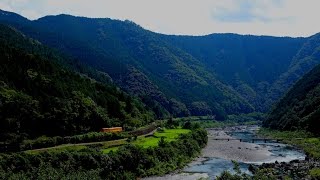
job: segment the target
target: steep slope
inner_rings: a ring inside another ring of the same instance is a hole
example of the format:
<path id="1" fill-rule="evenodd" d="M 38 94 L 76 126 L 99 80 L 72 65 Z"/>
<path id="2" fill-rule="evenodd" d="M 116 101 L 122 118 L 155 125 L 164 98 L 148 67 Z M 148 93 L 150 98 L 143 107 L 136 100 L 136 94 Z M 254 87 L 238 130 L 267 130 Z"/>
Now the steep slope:
<path id="1" fill-rule="evenodd" d="M 320 112 L 320 66 L 317 66 L 294 85 L 292 89 L 288 92 L 286 96 L 280 100 L 280 101 L 271 112 L 268 118 L 264 123 L 264 126 L 276 129 L 284 130 L 288 130 L 305 129 L 317 134 L 319 134 L 318 128 L 320 124 L 319 122 Z"/>
<path id="2" fill-rule="evenodd" d="M 269 106 L 273 103 L 278 99 L 283 96 L 284 93 L 302 77 L 305 73 L 309 71 L 313 68 L 320 63 L 320 34 L 315 34 L 317 35 L 312 36 L 305 42 L 301 48 L 297 53 L 293 59 L 287 71 L 280 75 L 280 76 L 277 81 L 274 82 L 268 92 L 266 97 L 265 106 Z"/>
<path id="3" fill-rule="evenodd" d="M 148 123 L 153 120 L 153 114 L 145 108 L 143 104 L 136 99 L 129 96 L 111 84 L 101 83 L 87 77 L 82 74 L 76 73 L 58 63 L 64 58 L 45 47 L 39 42 L 29 38 L 11 27 L 0 25 L 0 60 L 1 64 L 0 69 L 0 141 L 12 142 L 17 142 L 29 138 L 34 138 L 42 135 L 53 136 L 57 135 L 62 136 L 78 134 L 93 131 L 99 131 L 101 127 L 116 126 L 140 126 Z"/>
<path id="4" fill-rule="evenodd" d="M 201 36 L 166 36 L 162 37 L 176 46 L 179 47 L 198 59 L 211 71 L 216 74 L 219 79 L 229 84 L 253 105 L 258 111 L 264 111 L 270 107 L 270 104 L 266 105 L 264 101 L 270 99 L 265 96 L 269 90 L 271 84 L 278 80 L 279 76 L 287 71 L 291 63 L 292 59 L 305 41 L 305 38 L 274 37 L 264 36 L 239 35 L 235 34 L 211 34 L 213 35 Z"/>
<path id="5" fill-rule="evenodd" d="M 42 18 L 36 21 L 27 21 L 26 24 L 17 22 L 9 22 L 14 26 L 18 28 L 32 37 L 48 45 L 56 48 L 80 60 L 84 63 L 92 67 L 109 74 L 116 83 L 125 88 L 131 93 L 139 96 L 144 100 L 153 100 L 148 105 L 153 106 L 152 109 L 159 109 L 160 112 L 167 112 L 177 116 L 184 116 L 189 114 L 198 115 L 216 114 L 219 119 L 224 119 L 227 114 L 246 113 L 254 111 L 254 108 L 232 88 L 218 80 L 213 74 L 206 70 L 205 65 L 190 55 L 166 42 L 157 34 L 147 31 L 136 25 L 128 21 L 123 22 L 107 19 L 93 19 L 69 16 L 67 15 L 61 15 L 57 16 L 50 16 Z M 132 85 L 141 83 L 141 81 L 147 81 L 141 84 L 153 86 L 151 87 L 138 86 L 141 90 L 132 92 Z M 135 69 L 135 73 L 141 74 L 141 79 L 126 77 L 126 75 L 130 75 L 133 68 Z M 149 89 L 154 89 L 153 94 L 144 94 Z M 128 83 L 131 84 L 131 88 L 126 88 Z M 152 98 L 160 95 L 160 98 Z M 159 104 L 162 108 L 156 108 Z"/>
<path id="6" fill-rule="evenodd" d="M 320 66 L 318 65 L 300 79 L 284 97 L 277 103 L 264 123 L 264 126 L 277 129 L 286 130 L 305 129 L 319 135 L 318 126 L 319 128 L 320 102 Z M 320 43 L 319 35 L 315 35 L 300 51 L 298 55 L 296 56 L 297 60 L 295 65 L 296 69 L 292 73 L 287 76 L 290 81 L 294 82 L 294 80 L 298 78 L 298 76 L 320 61 Z"/>
<path id="7" fill-rule="evenodd" d="M 118 85 L 132 95 L 137 96 L 155 112 L 158 118 L 163 118 L 171 115 L 178 116 L 215 114 L 218 119 L 225 119 L 227 114 L 249 113 L 254 111 L 267 112 L 271 106 L 275 102 L 305 73 L 320 62 L 300 57 L 313 48 L 316 36 L 308 38 L 298 38 L 259 36 L 228 34 L 215 34 L 204 36 L 171 36 L 159 34 L 148 31 L 129 21 L 122 21 L 98 18 L 97 19 L 78 17 L 67 15 L 47 16 L 34 21 L 30 21 L 14 13 L 4 12 L 0 16 L 0 22 L 11 25 L 22 31 L 29 36 L 49 46 L 53 47 L 78 60 L 85 65 L 106 74 Z"/>

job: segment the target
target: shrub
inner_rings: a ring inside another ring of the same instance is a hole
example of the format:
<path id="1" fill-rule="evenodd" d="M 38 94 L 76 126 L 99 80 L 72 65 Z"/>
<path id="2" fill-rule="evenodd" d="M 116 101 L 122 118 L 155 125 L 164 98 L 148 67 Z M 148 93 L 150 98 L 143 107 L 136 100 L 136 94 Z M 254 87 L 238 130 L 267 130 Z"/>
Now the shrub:
<path id="1" fill-rule="evenodd" d="M 312 169 L 311 169 L 309 173 L 312 178 L 316 179 L 320 179 L 320 168 L 314 168 Z"/>
<path id="2" fill-rule="evenodd" d="M 185 165 L 202 150 L 200 149 L 206 145 L 202 143 L 207 141 L 206 131 L 201 129 L 197 129 L 181 136 L 176 141 L 168 142 L 163 141 L 163 145 L 157 147 L 143 148 L 131 144 L 120 147 L 118 151 L 107 154 L 103 154 L 99 147 L 89 148 L 91 147 L 76 151 L 50 151 L 33 154 L 22 153 L 0 154 L 0 177 L 3 179 L 11 179 L 15 178 L 22 179 L 41 179 L 49 176 L 55 179 L 78 179 L 81 177 L 86 178 L 91 176 L 95 179 L 103 178 L 104 179 L 135 179 L 139 177 L 154 175 L 160 175 L 172 171 Z"/>

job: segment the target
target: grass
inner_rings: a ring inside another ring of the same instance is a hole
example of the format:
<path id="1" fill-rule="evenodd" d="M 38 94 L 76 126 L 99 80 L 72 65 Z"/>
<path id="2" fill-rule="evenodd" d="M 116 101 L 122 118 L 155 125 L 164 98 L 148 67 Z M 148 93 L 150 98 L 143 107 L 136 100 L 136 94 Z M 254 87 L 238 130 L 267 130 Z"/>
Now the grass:
<path id="1" fill-rule="evenodd" d="M 158 146 L 159 140 L 160 142 L 161 137 L 164 137 L 166 142 L 176 141 L 180 134 L 186 134 L 192 131 L 188 130 L 189 129 L 166 129 L 162 132 L 156 132 L 153 136 L 145 137 L 137 137 L 139 138 L 135 141 L 131 142 L 132 144 L 145 148 Z M 117 147 L 112 147 L 101 150 L 104 152 L 102 153 L 108 153 L 111 151 L 115 151 L 121 146 L 115 146 Z"/>
<path id="2" fill-rule="evenodd" d="M 107 154 L 112 151 L 118 151 L 116 150 L 120 147 L 118 146 L 114 147 L 108 148 L 107 149 L 103 149 L 102 152 L 105 154 Z"/>
<path id="3" fill-rule="evenodd" d="M 108 153 L 111 151 L 115 151 L 121 146 L 125 144 L 131 143 L 135 145 L 140 146 L 144 148 L 152 147 L 156 147 L 162 136 L 163 137 L 165 138 L 165 141 L 170 142 L 176 140 L 179 136 L 181 134 L 185 134 L 191 132 L 191 130 L 178 128 L 179 129 L 166 129 L 162 131 L 164 132 L 155 132 L 153 136 L 146 137 L 144 136 L 139 136 L 136 141 L 129 142 L 125 139 L 104 142 L 92 143 L 87 143 L 75 145 L 69 144 L 60 145 L 55 147 L 45 148 L 37 150 L 29 150 L 24 152 L 31 154 L 35 154 L 46 151 L 49 152 L 73 151 L 79 151 L 83 149 L 87 148 L 91 146 L 95 146 L 100 147 L 103 153 Z"/>
<path id="4" fill-rule="evenodd" d="M 139 146 L 140 146 L 144 148 L 153 147 L 157 146 L 159 141 L 160 141 L 161 137 L 164 137 L 165 139 L 165 141 L 170 142 L 176 140 L 179 136 L 181 134 L 185 134 L 190 132 L 190 130 L 184 129 L 167 129 L 163 131 L 165 132 L 157 132 L 153 135 L 155 136 L 144 138 L 140 138 L 136 141 L 132 143 Z"/>

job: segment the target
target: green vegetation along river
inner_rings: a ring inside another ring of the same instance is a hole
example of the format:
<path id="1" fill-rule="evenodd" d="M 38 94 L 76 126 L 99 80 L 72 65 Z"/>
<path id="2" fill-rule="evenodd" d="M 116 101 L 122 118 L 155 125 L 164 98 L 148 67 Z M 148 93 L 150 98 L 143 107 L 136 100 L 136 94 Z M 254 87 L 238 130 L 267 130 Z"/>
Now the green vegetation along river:
<path id="1" fill-rule="evenodd" d="M 162 177 L 153 177 L 149 179 L 169 179 L 173 180 L 178 179 L 195 179 L 206 178 L 213 179 L 224 171 L 227 170 L 233 173 L 233 166 L 232 160 L 239 162 L 241 171 L 250 174 L 248 168 L 250 164 L 260 165 L 264 163 L 285 162 L 289 162 L 293 160 L 300 160 L 305 159 L 305 154 L 299 150 L 289 145 L 272 141 L 267 142 L 261 141 L 251 142 L 243 142 L 245 141 L 254 138 L 256 135 L 257 126 L 239 126 L 237 127 L 230 127 L 223 129 L 207 129 L 208 133 L 208 144 L 202 151 L 202 155 L 191 163 L 178 174 L 173 174 Z M 238 140 L 215 140 L 218 139 L 224 139 L 222 138 L 239 139 L 245 139 L 241 142 Z"/>

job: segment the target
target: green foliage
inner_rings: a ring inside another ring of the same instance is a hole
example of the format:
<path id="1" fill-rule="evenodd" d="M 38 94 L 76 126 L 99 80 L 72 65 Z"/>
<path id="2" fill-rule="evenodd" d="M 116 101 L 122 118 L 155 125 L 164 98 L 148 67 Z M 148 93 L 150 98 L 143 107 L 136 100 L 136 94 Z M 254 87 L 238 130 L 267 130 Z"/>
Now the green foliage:
<path id="1" fill-rule="evenodd" d="M 309 40 L 298 53 L 293 64 L 294 70 L 288 77 L 289 81 L 294 81 L 291 79 L 296 79 L 304 72 L 311 70 L 311 71 L 304 75 L 288 92 L 274 107 L 263 124 L 265 127 L 269 127 L 274 129 L 283 130 L 306 130 L 311 132 L 316 135 L 320 135 L 318 128 L 320 124 L 319 118 L 320 114 L 319 107 L 320 109 L 320 66 L 313 67 L 319 62 L 320 56 L 319 50 L 320 44 L 320 35 L 319 34 L 312 36 Z"/>
<path id="2" fill-rule="evenodd" d="M 57 146 L 63 144 L 70 144 L 68 143 L 75 144 L 81 143 L 96 142 L 109 141 L 113 140 L 122 139 L 129 137 L 129 135 L 125 133 L 109 133 L 91 132 L 86 134 L 70 136 L 62 137 L 59 136 L 51 137 L 42 136 L 36 139 L 32 140 L 24 140 L 21 144 L 20 142 L 19 147 L 16 148 L 21 151 L 28 150 Z"/>
<path id="3" fill-rule="evenodd" d="M 227 171 L 222 172 L 219 176 L 216 177 L 217 180 L 275 180 L 277 179 L 275 175 L 273 174 L 272 169 L 260 169 L 251 176 L 250 176 L 247 174 L 241 172 L 238 162 L 234 161 L 232 161 L 234 165 L 234 169 L 235 173 L 233 174 Z"/>
<path id="4" fill-rule="evenodd" d="M 212 72 L 223 82 L 233 87 L 241 97 L 247 100 L 250 104 L 254 106 L 256 111 L 268 111 L 273 102 L 282 96 L 292 84 L 292 83 L 309 70 L 302 68 L 306 66 L 302 65 L 294 74 L 290 72 L 295 68 L 290 65 L 296 59 L 292 58 L 298 53 L 300 48 L 308 40 L 304 38 L 284 38 L 260 36 L 229 34 L 213 34 L 204 36 L 161 36 L 175 46 L 180 48 L 200 61 L 208 69 Z M 292 75 L 288 78 L 285 78 L 285 74 L 289 74 L 289 71 Z M 293 82 L 288 81 L 293 79 Z M 308 46 L 305 47 L 306 51 Z"/>
<path id="5" fill-rule="evenodd" d="M 160 139 L 159 143 L 158 141 L 158 146 L 161 147 L 165 147 L 167 143 L 166 142 L 164 137 L 162 136 Z"/>
<path id="6" fill-rule="evenodd" d="M 285 142 L 299 147 L 304 150 L 306 154 L 310 157 L 317 159 L 319 159 L 320 157 L 320 138 L 315 137 L 312 133 L 304 131 L 282 131 L 267 129 L 261 129 L 258 133 L 264 136 L 281 139 L 284 139 Z"/>
<path id="7" fill-rule="evenodd" d="M 233 115 L 229 115 L 228 118 L 229 121 L 241 123 L 256 122 L 260 121 L 261 122 L 266 119 L 266 114 L 257 112 L 252 112 L 254 113 L 245 114 Z"/>
<path id="8" fill-rule="evenodd" d="M 139 97 L 156 115 L 160 119 L 167 118 L 171 116 L 180 117 L 191 115 L 216 115 L 218 120 L 228 119 L 226 115 L 268 111 L 272 103 L 276 101 L 306 72 L 319 63 L 318 58 L 318 36 L 307 38 L 274 37 L 228 34 L 215 34 L 203 36 L 171 36 L 158 34 L 148 31 L 129 21 L 119 21 L 108 19 L 93 19 L 66 15 L 48 16 L 34 21 L 30 21 L 14 13 L 5 12 L 0 17 L 0 21 L 18 29 L 27 35 L 61 51 L 89 67 L 89 70 L 84 70 L 69 62 L 70 67 L 102 81 L 108 81 L 112 80 L 128 92 Z M 128 105 L 127 110 L 132 109 Z"/>
<path id="9" fill-rule="evenodd" d="M 135 145 L 145 148 L 151 147 L 155 147 L 162 141 L 170 142 L 175 141 L 180 138 L 178 137 L 181 135 L 190 133 L 190 130 L 184 129 L 166 129 L 162 132 L 157 132 L 152 135 L 153 136 L 147 137 L 143 137 L 132 143 Z"/>
<path id="10" fill-rule="evenodd" d="M 176 118 L 173 120 L 180 123 L 179 124 L 182 126 L 186 126 L 186 129 L 192 128 L 190 129 L 196 129 L 200 127 L 205 128 L 217 128 L 229 126 L 233 126 L 243 124 L 236 121 L 231 121 L 229 120 L 225 121 L 221 121 L 213 120 L 216 118 L 213 116 L 190 116 L 192 117 Z M 252 121 L 251 123 L 253 123 Z M 256 124 L 256 121 L 255 122 Z"/>
<path id="11" fill-rule="evenodd" d="M 238 162 L 234 160 L 232 160 L 232 162 L 234 166 L 234 168 L 233 168 L 236 174 L 241 174 L 241 172 L 240 167 Z"/>
<path id="12" fill-rule="evenodd" d="M 93 131 L 99 131 L 102 127 L 119 126 L 141 126 L 150 123 L 153 119 L 153 114 L 145 108 L 143 104 L 136 99 L 131 97 L 117 88 L 113 85 L 96 81 L 78 73 L 74 72 L 68 68 L 58 64 L 62 57 L 57 58 L 58 54 L 54 55 L 50 50 L 45 48 L 40 44 L 27 38 L 12 28 L 0 25 L 0 59 L 1 63 L 0 72 L 0 141 L 7 144 L 18 143 L 25 139 L 30 139 L 39 137 L 43 135 L 50 136 L 67 136 L 86 133 Z M 51 58 L 50 61 L 46 58 Z"/>
<path id="13" fill-rule="evenodd" d="M 206 145 L 207 135 L 205 130 L 199 130 L 199 129 L 180 136 L 176 141 L 166 142 L 164 146 L 160 146 L 147 148 L 141 148 L 137 146 L 131 145 L 120 147 L 117 152 L 112 152 L 105 154 L 95 149 L 88 148 L 75 151 L 52 151 L 34 154 L 18 153 L 7 155 L 4 154 L 0 155 L 0 175 L 5 179 L 13 179 L 17 178 L 24 179 L 40 179 L 50 177 L 52 179 L 80 179 L 84 178 L 93 179 L 134 179 L 141 177 L 155 175 L 160 175 L 184 166 L 195 156 L 199 153 L 201 149 Z"/>
<path id="14" fill-rule="evenodd" d="M 279 78 L 271 87 L 269 91 L 267 96 L 269 100 L 266 101 L 266 104 L 272 105 L 277 98 L 281 97 L 302 77 L 308 72 L 314 68 L 314 67 L 320 63 L 320 48 L 319 50 L 320 42 L 320 34 L 318 33 L 308 38 L 307 40 L 293 58 L 291 63 L 287 72 L 283 73 Z"/>
<path id="15" fill-rule="evenodd" d="M 250 104 L 225 82 L 221 82 L 210 69 L 206 68 L 205 64 L 188 53 L 175 45 L 161 35 L 147 31 L 132 22 L 126 21 L 125 22 L 106 19 L 92 19 L 63 15 L 41 18 L 36 21 L 29 21 L 23 18 L 16 22 L 17 18 L 10 19 L 10 16 L 0 17 L 0 20 L 17 28 L 31 37 L 59 50 L 78 59 L 80 62 L 100 71 L 108 74 L 114 81 L 128 92 L 137 96 L 149 107 L 154 111 L 158 118 L 166 118 L 171 115 L 177 117 L 192 115 L 200 115 L 215 114 L 220 120 L 224 120 L 227 114 L 234 113 L 248 113 L 253 111 L 254 107 Z"/>
<path id="16" fill-rule="evenodd" d="M 183 128 L 186 129 L 191 129 L 192 127 L 192 123 L 189 121 L 188 121 L 184 123 Z"/>
<path id="17" fill-rule="evenodd" d="M 314 168 L 312 169 L 311 169 L 309 173 L 311 177 L 315 179 L 319 179 L 320 177 L 320 169 L 318 168 Z"/>
<path id="18" fill-rule="evenodd" d="M 176 128 L 180 125 L 178 121 L 173 120 L 173 119 L 171 116 L 166 122 L 165 127 L 171 129 L 169 128 L 173 129 Z"/>
<path id="19" fill-rule="evenodd" d="M 276 129 L 283 130 L 298 130 L 303 129 L 311 132 L 317 135 L 320 135 L 318 129 L 320 123 L 319 119 L 320 115 L 319 107 L 320 109 L 320 66 L 317 66 L 296 83 L 288 93 L 278 102 L 270 113 L 266 121 L 264 121 L 264 126 Z"/>

